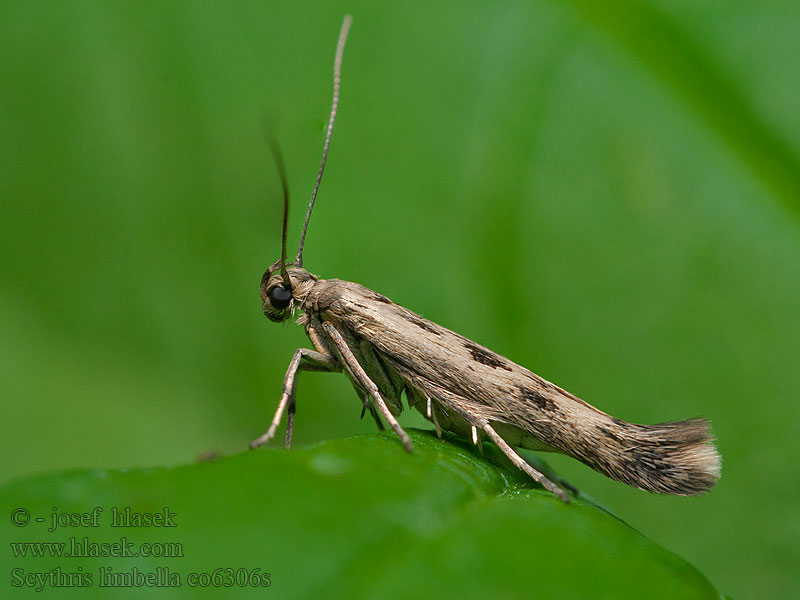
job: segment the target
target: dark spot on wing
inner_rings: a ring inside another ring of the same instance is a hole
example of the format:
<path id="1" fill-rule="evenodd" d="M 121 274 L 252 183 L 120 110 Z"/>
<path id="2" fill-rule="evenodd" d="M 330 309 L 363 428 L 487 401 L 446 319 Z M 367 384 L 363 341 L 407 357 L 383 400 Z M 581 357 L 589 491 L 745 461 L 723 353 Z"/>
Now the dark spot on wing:
<path id="1" fill-rule="evenodd" d="M 377 293 L 373 293 L 371 297 L 371 299 L 382 303 L 388 304 L 392 304 L 392 301 L 382 295 Z"/>
<path id="2" fill-rule="evenodd" d="M 466 339 L 463 344 L 466 349 L 470 351 L 472 357 L 476 362 L 495 368 L 501 368 L 507 371 L 512 371 L 503 358 L 496 354 Z"/>
<path id="3" fill-rule="evenodd" d="M 616 441 L 622 441 L 622 436 L 610 428 L 598 424 L 597 429 L 601 434 L 610 439 Z"/>
<path id="4" fill-rule="evenodd" d="M 442 336 L 440 332 L 436 330 L 432 324 L 412 314 L 405 314 L 405 313 L 401 316 L 409 322 L 426 331 L 438 336 Z"/>
<path id="5" fill-rule="evenodd" d="M 533 404 L 542 410 L 551 411 L 551 412 L 555 410 L 555 404 L 553 400 L 545 396 L 534 390 L 523 387 L 518 387 L 521 397 L 525 400 Z"/>

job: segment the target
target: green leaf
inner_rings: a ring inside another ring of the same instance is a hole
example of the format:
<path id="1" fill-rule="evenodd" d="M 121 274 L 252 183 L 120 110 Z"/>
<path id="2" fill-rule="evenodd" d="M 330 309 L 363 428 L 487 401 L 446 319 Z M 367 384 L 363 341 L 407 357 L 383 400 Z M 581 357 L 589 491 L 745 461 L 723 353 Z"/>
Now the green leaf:
<path id="1" fill-rule="evenodd" d="M 231 455 L 264 429 L 275 408 L 290 354 L 309 343 L 300 326 L 277 327 L 263 318 L 257 288 L 263 271 L 280 254 L 281 188 L 260 129 L 262 116 L 277 118 L 293 197 L 288 232 L 294 250 L 319 164 L 330 103 L 333 52 L 342 15 L 350 11 L 355 18 L 343 65 L 342 96 L 328 164 L 306 244 L 306 266 L 319 277 L 356 281 L 540 374 L 612 415 L 631 422 L 652 423 L 701 415 L 710 418 L 724 460 L 723 479 L 707 497 L 688 499 L 639 493 L 560 455 L 550 459 L 559 472 L 652 538 L 693 562 L 721 588 L 741 598 L 800 597 L 797 445 L 800 389 L 800 118 L 800 2 L 634 0 L 382 2 L 369 1 L 111 2 L 6 0 L 0 23 L 0 205 L 0 391 L 0 481 L 74 468 L 117 468 L 184 463 L 209 447 Z M 298 387 L 297 445 L 373 432 L 373 422 L 357 420 L 360 403 L 345 376 L 303 374 Z"/>
<path id="2" fill-rule="evenodd" d="M 7 515 L 17 508 L 28 509 L 33 519 L 26 527 L 15 527 L 5 518 L 8 539 L 12 542 L 58 542 L 87 537 L 89 542 L 115 542 L 124 536 L 134 549 L 143 543 L 180 542 L 183 556 L 176 558 L 10 558 L 6 552 L 2 572 L 45 572 L 58 567 L 65 573 L 81 569 L 94 577 L 90 591 L 110 597 L 118 588 L 99 588 L 101 567 L 120 573 L 138 568 L 142 574 L 164 566 L 180 578 L 181 586 L 173 589 L 175 596 L 190 594 L 189 574 L 232 568 L 235 573 L 269 573 L 270 592 L 281 598 L 381 598 L 448 597 L 471 598 L 719 598 L 719 594 L 693 566 L 646 538 L 614 516 L 580 497 L 567 505 L 503 464 L 494 448 L 486 444 L 486 458 L 458 440 L 440 441 L 427 432 L 411 431 L 416 450 L 408 456 L 393 437 L 375 434 L 327 442 L 295 451 L 259 450 L 214 461 L 172 468 L 71 472 L 10 484 L 0 490 L 1 511 Z M 128 506 L 133 512 L 173 513 L 174 527 L 111 527 L 112 509 L 123 511 Z M 98 526 L 67 527 L 48 532 L 53 506 L 58 512 L 85 513 L 99 506 Z M 225 596 L 256 597 L 262 590 L 234 585 Z"/>

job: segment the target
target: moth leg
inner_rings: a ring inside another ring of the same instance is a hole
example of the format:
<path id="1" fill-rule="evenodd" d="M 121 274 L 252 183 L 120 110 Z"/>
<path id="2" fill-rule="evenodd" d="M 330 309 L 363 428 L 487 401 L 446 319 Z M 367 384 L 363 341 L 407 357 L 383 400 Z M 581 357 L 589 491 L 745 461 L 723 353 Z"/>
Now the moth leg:
<path id="1" fill-rule="evenodd" d="M 483 446 L 482 442 L 480 438 L 480 434 L 476 426 L 472 424 L 471 429 L 472 439 L 473 443 L 479 450 L 482 457 L 484 453 L 483 450 Z"/>
<path id="2" fill-rule="evenodd" d="M 372 381 L 356 358 L 342 335 L 331 322 L 326 321 L 321 325 L 338 350 L 341 359 L 347 366 L 359 382 L 374 400 L 380 412 L 400 438 L 406 450 L 411 452 L 413 447 L 409 438 L 387 406 L 376 384 Z"/>
<path id="3" fill-rule="evenodd" d="M 380 431 L 384 431 L 385 428 L 381 420 L 379 415 L 373 405 L 369 405 L 369 410 L 372 417 L 375 422 L 377 427 Z"/>
<path id="4" fill-rule="evenodd" d="M 426 393 L 419 393 L 424 400 L 425 404 L 425 416 L 433 422 L 437 436 L 440 440 L 442 437 L 442 428 L 439 421 L 439 404 L 434 404 L 432 398 Z"/>
<path id="5" fill-rule="evenodd" d="M 353 382 L 353 386 L 362 402 L 362 410 L 360 416 L 361 419 L 363 419 L 368 409 L 371 416 L 375 422 L 378 430 L 383 431 L 385 429 L 383 424 L 373 405 L 369 401 L 369 396 Z"/>
<path id="6" fill-rule="evenodd" d="M 361 419 L 363 419 L 368 409 L 371 416 L 375 422 L 377 427 L 379 431 L 383 431 L 385 429 L 380 417 L 376 411 L 374 406 L 369 402 L 369 396 L 365 394 L 360 394 L 362 402 L 362 410 L 360 416 Z"/>
<path id="7" fill-rule="evenodd" d="M 564 491 L 529 464 L 512 449 L 507 443 L 491 426 L 488 422 L 483 422 L 481 427 L 495 444 L 511 461 L 516 466 L 527 474 L 538 483 L 557 496 L 565 502 L 571 501 Z"/>
<path id="8" fill-rule="evenodd" d="M 398 375 L 379 359 L 372 345 L 364 339 L 358 345 L 358 355 L 354 351 L 354 355 L 369 377 L 376 385 L 384 401 L 401 412 L 402 408 L 401 394 L 405 387 Z M 374 406 L 370 404 L 372 417 L 379 423 L 379 418 L 374 410 Z M 382 430 L 382 423 L 377 427 Z"/>
<path id="9" fill-rule="evenodd" d="M 440 424 L 438 419 L 437 408 L 433 406 L 432 411 L 432 418 L 436 431 L 438 438 L 441 439 L 442 437 L 442 428 Z"/>
<path id="10" fill-rule="evenodd" d="M 437 408 L 438 404 L 435 406 L 431 397 L 426 393 L 415 387 L 411 384 L 407 383 L 405 389 L 409 409 L 414 408 L 424 415 L 426 419 L 433 422 L 436 429 L 437 436 L 441 439 L 442 435 L 442 429 L 438 419 Z"/>
<path id="11" fill-rule="evenodd" d="M 296 350 L 291 360 L 284 379 L 282 395 L 274 417 L 267 431 L 259 437 L 250 443 L 250 448 L 253 449 L 267 443 L 274 436 L 284 411 L 289 407 L 289 415 L 287 429 L 287 448 L 291 443 L 291 435 L 293 423 L 295 383 L 297 372 L 301 370 L 310 371 L 339 371 L 341 366 L 334 356 L 308 349 L 301 348 Z"/>

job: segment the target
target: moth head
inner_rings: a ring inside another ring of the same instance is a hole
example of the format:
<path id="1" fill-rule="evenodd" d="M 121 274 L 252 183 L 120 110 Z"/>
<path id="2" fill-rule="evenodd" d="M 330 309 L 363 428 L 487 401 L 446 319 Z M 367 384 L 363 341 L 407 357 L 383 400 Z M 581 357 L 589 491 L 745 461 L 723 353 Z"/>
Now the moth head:
<path id="1" fill-rule="evenodd" d="M 294 300 L 290 277 L 288 285 L 284 280 L 281 273 L 281 261 L 276 261 L 263 275 L 260 286 L 260 293 L 262 300 L 262 308 L 265 316 L 273 322 L 282 322 L 290 316 L 294 308 Z"/>
<path id="2" fill-rule="evenodd" d="M 262 301 L 262 309 L 266 317 L 274 322 L 283 322 L 291 316 L 295 309 L 302 306 L 302 299 L 308 292 L 317 278 L 306 270 L 295 266 L 290 262 L 286 267 L 286 281 L 281 271 L 281 260 L 272 264 L 263 275 L 260 286 L 260 294 Z"/>

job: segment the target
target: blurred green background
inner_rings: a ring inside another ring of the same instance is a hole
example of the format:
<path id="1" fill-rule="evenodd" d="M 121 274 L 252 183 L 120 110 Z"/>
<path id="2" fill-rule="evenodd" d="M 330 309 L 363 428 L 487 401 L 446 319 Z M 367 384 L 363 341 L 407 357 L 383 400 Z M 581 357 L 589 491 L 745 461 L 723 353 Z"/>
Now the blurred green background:
<path id="1" fill-rule="evenodd" d="M 797 441 L 800 424 L 800 150 L 800 5 L 788 2 L 574 2 L 495 3 L 185 2 L 168 3 L 10 2 L 0 3 L 0 265 L 0 367 L 2 480 L 73 467 L 123 467 L 185 463 L 203 451 L 237 452 L 265 429 L 277 402 L 283 373 L 295 347 L 308 345 L 300 327 L 272 325 L 261 315 L 258 285 L 262 272 L 280 253 L 280 187 L 260 129 L 263 115 L 277 119 L 291 185 L 290 250 L 295 243 L 316 172 L 329 108 L 333 49 L 343 13 L 354 13 L 337 127 L 304 258 L 313 273 L 361 282 L 425 316 L 494 349 L 620 418 L 646 423 L 703 415 L 711 418 L 724 459 L 723 478 L 707 498 L 658 497 L 626 488 L 564 457 L 549 458 L 562 475 L 655 541 L 697 565 L 721 591 L 740 598 L 800 595 Z M 306 375 L 300 385 L 295 440 L 301 444 L 374 430 L 343 376 Z M 404 414 L 402 423 L 419 426 L 420 419 Z"/>

